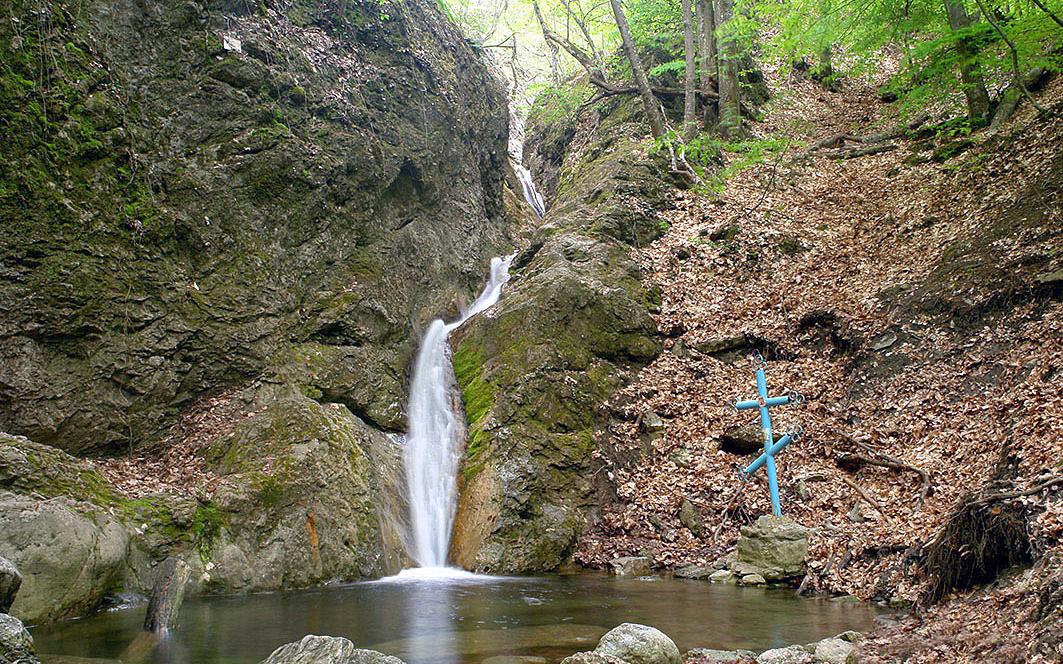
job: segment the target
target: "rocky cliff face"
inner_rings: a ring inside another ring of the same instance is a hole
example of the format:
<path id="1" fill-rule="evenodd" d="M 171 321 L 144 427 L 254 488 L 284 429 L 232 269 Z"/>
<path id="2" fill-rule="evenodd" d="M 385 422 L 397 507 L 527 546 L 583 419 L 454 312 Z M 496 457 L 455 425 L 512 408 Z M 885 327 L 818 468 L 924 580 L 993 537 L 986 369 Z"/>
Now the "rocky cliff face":
<path id="1" fill-rule="evenodd" d="M 660 349 L 651 313 L 658 304 L 656 295 L 643 285 L 638 267 L 629 256 L 632 245 L 649 241 L 661 231 L 658 217 L 643 200 L 665 208 L 660 166 L 632 139 L 629 108 L 625 107 L 586 122 L 560 168 L 557 191 L 544 225 L 527 249 L 516 258 L 507 290 L 497 306 L 453 334 L 455 372 L 464 395 L 469 432 L 461 479 L 462 490 L 451 551 L 454 562 L 477 571 L 514 573 L 553 570 L 569 561 L 595 503 L 596 441 L 606 420 L 602 405 L 634 369 L 654 358 Z"/>
<path id="2" fill-rule="evenodd" d="M 72 0 L 39 3 L 16 0 L 0 23 L 0 123 L 5 129 L 0 155 L 0 427 L 0 504 L 0 552 L 27 574 L 13 613 L 33 623 L 91 611 L 106 593 L 150 587 L 155 561 L 177 555 L 193 568 L 192 590 L 239 591 L 299 587 L 395 572 L 402 564 L 401 539 L 390 521 L 399 457 L 387 431 L 405 428 L 406 371 L 425 322 L 472 298 L 481 286 L 489 258 L 511 244 L 503 206 L 508 120 L 505 99 L 479 56 L 430 0 L 295 0 L 151 2 Z M 189 492 L 123 494 L 80 455 L 121 453 L 176 439 L 218 483 Z M 220 392 L 231 406 L 223 432 L 167 435 L 178 419 L 203 413 Z"/>
<path id="3" fill-rule="evenodd" d="M 76 453 L 120 451 L 159 438 L 182 408 L 208 390 L 259 379 L 296 385 L 313 398 L 341 403 L 377 429 L 403 428 L 404 374 L 420 325 L 476 292 L 490 257 L 508 243 L 501 210 L 507 131 L 505 100 L 477 54 L 430 1 L 296 0 L 150 2 L 74 0 L 41 3 L 16 0 L 0 26 L 0 106 L 5 139 L 0 147 L 0 271 L 0 428 Z"/>

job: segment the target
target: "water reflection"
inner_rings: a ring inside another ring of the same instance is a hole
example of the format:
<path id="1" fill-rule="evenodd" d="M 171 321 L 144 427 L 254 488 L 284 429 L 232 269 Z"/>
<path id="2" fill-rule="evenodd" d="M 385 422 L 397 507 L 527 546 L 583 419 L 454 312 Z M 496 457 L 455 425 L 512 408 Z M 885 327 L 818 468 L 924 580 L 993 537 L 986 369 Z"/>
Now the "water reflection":
<path id="1" fill-rule="evenodd" d="M 671 579 L 640 580 L 585 574 L 568 577 L 499 578 L 415 578 L 403 577 L 300 592 L 187 600 L 169 643 L 152 654 L 152 664 L 258 663 L 279 645 L 299 639 L 308 633 L 345 636 L 359 645 L 395 655 L 412 664 L 476 664 L 495 655 L 537 655 L 556 661 L 571 653 L 592 648 L 603 633 L 623 621 L 654 625 L 673 638 L 682 651 L 695 647 L 763 649 L 819 639 L 849 629 L 868 629 L 874 617 L 869 608 L 816 600 L 795 600 L 789 591 L 770 591 Z M 33 630 L 40 652 L 90 657 L 119 658 L 139 632 L 143 607 Z"/>

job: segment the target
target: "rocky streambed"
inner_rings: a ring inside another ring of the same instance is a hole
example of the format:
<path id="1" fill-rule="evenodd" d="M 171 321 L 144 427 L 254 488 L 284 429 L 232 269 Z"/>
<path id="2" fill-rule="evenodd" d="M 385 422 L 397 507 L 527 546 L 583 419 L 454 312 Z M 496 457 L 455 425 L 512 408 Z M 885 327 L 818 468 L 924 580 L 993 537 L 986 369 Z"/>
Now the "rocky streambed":
<path id="1" fill-rule="evenodd" d="M 697 648 L 682 654 L 672 639 L 655 627 L 625 622 L 603 635 L 593 650 L 575 653 L 561 660 L 561 664 L 857 664 L 859 643 L 864 639 L 860 632 L 849 631 L 812 643 L 775 648 L 758 653 L 745 649 L 728 650 Z M 358 648 L 346 638 L 310 635 L 297 642 L 284 645 L 272 653 L 262 664 L 309 664 L 313 662 L 336 664 L 404 664 L 403 660 L 372 650 Z M 549 664 L 551 660 L 538 656 L 500 655 L 481 660 L 482 664 Z"/>

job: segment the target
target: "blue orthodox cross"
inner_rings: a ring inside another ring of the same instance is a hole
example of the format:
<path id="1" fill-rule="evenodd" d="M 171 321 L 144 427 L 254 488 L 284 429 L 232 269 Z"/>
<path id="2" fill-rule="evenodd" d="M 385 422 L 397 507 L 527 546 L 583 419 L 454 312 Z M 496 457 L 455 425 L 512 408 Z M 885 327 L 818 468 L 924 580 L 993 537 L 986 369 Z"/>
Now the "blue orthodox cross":
<path id="1" fill-rule="evenodd" d="M 791 392 L 785 396 L 768 397 L 767 393 L 765 369 L 767 364 L 759 353 L 752 357 L 756 372 L 757 400 L 736 401 L 732 406 L 737 410 L 759 409 L 764 443 L 764 452 L 742 471 L 747 477 L 765 465 L 768 479 L 774 516 L 782 516 L 774 456 L 792 442 L 800 438 L 801 432 L 799 427 L 785 435 L 776 442 L 773 438 L 769 408 L 779 406 L 803 403 L 804 397 L 796 392 Z"/>

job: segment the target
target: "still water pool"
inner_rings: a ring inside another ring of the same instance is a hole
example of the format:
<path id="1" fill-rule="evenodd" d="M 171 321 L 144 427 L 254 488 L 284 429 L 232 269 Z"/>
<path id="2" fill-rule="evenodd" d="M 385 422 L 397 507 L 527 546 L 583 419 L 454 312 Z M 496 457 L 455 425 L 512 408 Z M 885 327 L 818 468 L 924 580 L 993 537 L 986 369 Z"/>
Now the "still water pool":
<path id="1" fill-rule="evenodd" d="M 865 630 L 873 625 L 874 609 L 823 600 L 793 598 L 791 591 L 747 588 L 665 578 L 643 580 L 592 574 L 534 577 L 396 578 L 296 592 L 188 599 L 182 609 L 177 630 L 145 660 L 158 664 L 258 663 L 278 646 L 310 634 L 345 636 L 358 645 L 395 655 L 412 664 L 474 664 L 497 655 L 535 655 L 557 661 L 573 652 L 592 649 L 602 634 L 624 621 L 653 625 L 673 638 L 682 652 L 693 647 L 761 649 L 816 640 L 848 629 Z M 132 660 L 128 649 L 135 640 L 143 621 L 143 605 L 32 630 L 44 663 L 48 654 Z"/>

